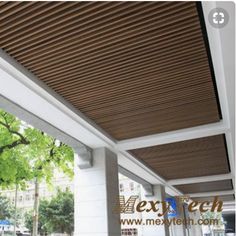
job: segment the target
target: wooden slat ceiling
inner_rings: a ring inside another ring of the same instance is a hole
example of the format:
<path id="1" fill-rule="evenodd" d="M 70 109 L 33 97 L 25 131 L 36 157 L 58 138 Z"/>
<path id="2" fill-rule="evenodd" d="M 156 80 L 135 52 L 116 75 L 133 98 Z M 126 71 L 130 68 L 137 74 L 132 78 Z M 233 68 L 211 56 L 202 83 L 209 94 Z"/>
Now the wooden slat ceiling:
<path id="1" fill-rule="evenodd" d="M 53 2 L 0 2 L 0 47 L 17 60 L 44 82 L 117 140 L 131 138 L 216 122 L 220 120 L 220 116 L 208 57 L 195 2 Z"/>
<path id="2" fill-rule="evenodd" d="M 218 196 L 220 200 L 224 202 L 225 201 L 234 201 L 235 199 L 235 198 L 234 194 L 230 195 L 226 195 Z M 198 197 L 196 198 L 190 198 L 193 200 L 202 202 L 205 201 L 211 201 L 211 203 L 214 199 L 214 197 Z"/>
<path id="3" fill-rule="evenodd" d="M 135 156 L 142 161 L 167 180 L 194 177 L 206 176 L 229 173 L 230 171 L 224 137 L 224 135 L 213 136 L 185 141 L 162 145 L 145 148 L 130 150 L 130 153 Z"/>
<path id="4" fill-rule="evenodd" d="M 220 181 L 217 181 L 200 183 L 190 184 L 180 185 L 176 185 L 175 187 L 185 194 L 193 193 L 210 192 L 218 191 L 231 190 L 233 189 L 232 180 L 224 180 Z"/>

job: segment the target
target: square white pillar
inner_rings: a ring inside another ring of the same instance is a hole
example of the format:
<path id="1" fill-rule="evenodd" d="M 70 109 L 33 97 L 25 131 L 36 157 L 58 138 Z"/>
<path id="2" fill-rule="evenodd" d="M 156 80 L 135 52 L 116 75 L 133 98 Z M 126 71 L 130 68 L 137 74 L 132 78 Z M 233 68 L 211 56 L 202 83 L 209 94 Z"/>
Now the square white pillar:
<path id="1" fill-rule="evenodd" d="M 177 225 L 179 224 L 171 224 L 170 229 L 170 236 L 187 236 L 187 230 L 185 225 L 183 224 Z M 177 198 L 177 203 L 179 207 L 178 216 L 174 218 L 178 219 L 182 219 L 181 220 L 185 219 L 184 215 L 184 211 L 183 204 L 180 199 L 179 201 Z M 191 236 L 193 236 L 192 234 Z"/>
<path id="2" fill-rule="evenodd" d="M 143 228 L 143 235 L 146 236 L 169 236 L 169 227 L 166 225 L 144 225 Z M 165 201 L 166 195 L 164 186 L 160 185 L 154 185 L 153 188 L 153 196 L 145 196 L 145 192 L 143 188 L 142 190 L 142 201 Z M 158 204 L 159 211 L 157 212 L 149 211 L 151 212 L 143 212 L 142 215 L 143 222 L 146 222 L 146 219 L 162 219 L 167 216 L 158 217 L 158 213 L 163 213 L 162 209 L 161 204 Z"/>
<path id="3" fill-rule="evenodd" d="M 105 148 L 93 149 L 93 164 L 91 168 L 83 169 L 79 169 L 76 164 L 75 167 L 75 236 L 121 236 L 120 221 L 120 213 L 113 211 L 119 197 L 118 172 L 118 168 L 117 155 Z"/>
<path id="4" fill-rule="evenodd" d="M 200 225 L 197 223 L 199 219 L 201 219 L 201 216 L 199 211 L 195 211 L 197 212 L 189 213 L 189 217 L 195 221 L 193 222 L 195 222 L 198 224 L 194 225 L 191 225 L 189 231 L 189 235 L 194 236 L 196 236 L 203 235 L 202 230 L 202 226 Z"/>

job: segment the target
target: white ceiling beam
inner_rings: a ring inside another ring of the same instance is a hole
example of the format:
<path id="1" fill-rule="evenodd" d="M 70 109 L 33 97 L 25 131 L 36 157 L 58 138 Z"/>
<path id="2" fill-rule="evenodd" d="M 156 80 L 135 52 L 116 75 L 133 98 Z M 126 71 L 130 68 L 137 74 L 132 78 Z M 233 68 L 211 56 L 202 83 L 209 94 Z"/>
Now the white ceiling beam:
<path id="1" fill-rule="evenodd" d="M 234 190 L 229 190 L 227 191 L 223 191 L 207 192 L 197 193 L 187 194 L 185 195 L 192 197 L 190 198 L 199 197 L 208 197 L 221 196 L 234 194 Z"/>
<path id="2" fill-rule="evenodd" d="M 33 114 L 40 119 L 46 121 L 53 126 L 89 147 L 93 148 L 97 148 L 102 146 L 107 147 L 112 147 L 115 145 L 115 141 L 95 124 L 62 98 L 43 83 L 34 75 L 3 51 L 0 48 L 0 85 L 0 94 L 5 98 L 22 108 Z M 16 114 L 19 118 L 24 120 L 25 116 L 21 117 L 21 114 Z"/>
<path id="3" fill-rule="evenodd" d="M 223 210 L 226 209 L 232 209 L 230 208 L 235 207 L 235 201 L 224 201 L 223 204 L 224 208 L 223 206 Z M 212 203 L 210 203 L 209 206 L 210 208 L 212 205 Z"/>
<path id="4" fill-rule="evenodd" d="M 77 140 L 61 130 L 48 123 L 47 121 L 43 120 L 7 99 L 0 94 L 0 108 L 1 108 L 10 113 L 14 114 L 21 119 L 30 124 L 36 128 L 42 130 L 56 138 L 72 147 L 77 153 L 81 155 L 81 153 L 84 149 L 84 145 Z M 148 183 L 155 184 L 163 184 L 166 188 L 166 192 L 170 195 L 181 195 L 182 193 L 173 187 L 167 184 L 165 180 L 155 173 L 142 163 L 140 162 L 134 157 L 127 152 L 119 152 L 117 149 L 109 148 L 114 152 L 118 154 L 118 162 L 122 167 L 127 169 L 131 172 L 137 174 L 135 175 L 142 176 Z M 82 164 L 87 166 L 88 162 L 87 161 L 82 163 Z M 0 73 L 1 76 L 1 70 Z"/>
<path id="5" fill-rule="evenodd" d="M 117 144 L 118 149 L 123 151 L 125 150 L 129 150 L 148 147 L 153 146 L 183 141 L 199 138 L 221 134 L 229 131 L 229 127 L 222 121 L 211 124 L 198 126 L 190 128 L 182 129 L 174 131 L 166 132 L 158 134 L 130 139 L 119 141 Z"/>
<path id="6" fill-rule="evenodd" d="M 151 184 L 154 185 L 158 184 L 162 184 L 165 188 L 166 193 L 170 195 L 171 196 L 176 196 L 183 195 L 183 193 L 171 185 L 164 179 L 161 177 L 155 172 L 148 167 L 144 162 L 140 161 L 129 153 L 125 151 L 118 153 L 118 164 L 123 167 L 129 170 L 130 172 L 135 173 L 135 175 L 139 176 L 143 178 Z M 146 176 L 143 175 L 145 170 Z"/>
<path id="7" fill-rule="evenodd" d="M 206 182 L 219 181 L 223 180 L 232 179 L 233 176 L 230 172 L 229 174 L 213 175 L 209 176 L 195 177 L 190 178 L 174 179 L 167 181 L 170 185 L 181 185 L 188 184 L 201 183 Z"/>
<path id="8" fill-rule="evenodd" d="M 223 206 L 223 213 L 226 213 L 224 214 L 229 213 L 231 213 L 229 212 L 235 213 L 235 202 L 231 201 L 224 201 Z"/>
<path id="9" fill-rule="evenodd" d="M 232 206 L 235 206 L 235 201 L 225 201 L 224 204 L 224 206 L 230 206 L 228 207 Z"/>
<path id="10" fill-rule="evenodd" d="M 145 194 L 145 196 L 153 196 L 154 192 L 153 194 L 153 185 L 152 185 L 139 176 L 138 176 L 132 172 L 130 172 L 130 171 L 126 169 L 121 166 L 119 166 L 118 169 L 119 173 L 138 183 L 143 187 Z"/>
<path id="11" fill-rule="evenodd" d="M 235 206 L 230 207 L 232 208 L 226 209 L 223 208 L 222 213 L 223 213 L 223 217 L 228 214 L 235 214 Z"/>
<path id="12" fill-rule="evenodd" d="M 208 37 L 209 43 L 213 64 L 215 74 L 216 84 L 218 92 L 223 120 L 227 127 L 230 128 L 226 134 L 226 138 L 228 153 L 230 167 L 233 174 L 235 173 L 235 153 L 234 146 L 235 130 L 234 126 L 235 120 L 235 61 L 234 57 L 235 41 L 235 19 L 234 4 L 229 2 L 204 2 L 203 0 L 202 4 L 205 21 Z M 225 9 L 230 15 L 230 19 L 228 23 L 224 28 L 218 29 L 215 28 L 209 23 L 208 18 L 209 12 L 216 7 L 221 7 Z M 233 182 L 234 184 L 234 177 Z"/>
<path id="13" fill-rule="evenodd" d="M 162 183 L 166 188 L 167 193 L 173 195 L 179 195 L 181 193 L 173 187 L 169 185 L 157 174 L 152 171 L 146 166 L 133 157 L 127 152 L 121 152 L 117 149 L 115 140 L 104 132 L 99 127 L 69 104 L 62 98 L 41 82 L 38 78 L 28 71 L 21 65 L 8 55 L 4 51 L 0 50 L 0 85 L 0 108 L 1 108 L 15 115 L 19 118 L 32 125 L 36 128 L 40 129 L 66 143 L 71 146 L 76 150 L 77 145 L 83 144 L 87 147 L 91 148 L 106 147 L 118 154 L 118 161 L 121 166 L 134 173 L 137 173 L 147 181 L 154 184 L 158 184 Z"/>

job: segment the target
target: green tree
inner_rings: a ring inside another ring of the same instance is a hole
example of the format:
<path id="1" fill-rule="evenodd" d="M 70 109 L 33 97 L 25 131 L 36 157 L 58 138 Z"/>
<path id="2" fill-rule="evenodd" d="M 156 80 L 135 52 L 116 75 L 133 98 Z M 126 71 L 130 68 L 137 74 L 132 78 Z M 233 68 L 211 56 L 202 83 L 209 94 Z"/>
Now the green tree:
<path id="1" fill-rule="evenodd" d="M 9 220 L 13 217 L 14 213 L 14 209 L 13 207 L 7 198 L 7 197 L 0 195 L 0 220 Z"/>
<path id="2" fill-rule="evenodd" d="M 52 198 L 46 210 L 46 214 L 45 215 L 47 218 L 50 227 L 53 231 L 54 232 L 66 233 L 70 234 L 73 232 L 74 228 L 74 201 L 73 194 L 69 191 L 67 191 L 63 192 L 59 190 L 56 196 Z"/>
<path id="3" fill-rule="evenodd" d="M 33 214 L 32 210 L 27 212 L 24 214 L 24 223 L 25 227 L 31 231 L 32 233 L 33 227 L 33 221 L 32 214 Z"/>
<path id="4" fill-rule="evenodd" d="M 214 212 L 208 211 L 206 212 L 201 214 L 202 219 L 213 220 L 218 220 L 218 224 L 213 225 L 209 224 L 207 225 L 208 227 L 209 233 L 210 231 L 213 236 L 213 229 L 222 229 L 223 227 L 223 225 L 222 212 Z"/>
<path id="5" fill-rule="evenodd" d="M 45 217 L 46 210 L 49 204 L 49 201 L 47 200 L 40 200 L 39 209 L 39 218 L 38 227 L 38 231 L 40 234 L 41 235 L 45 235 L 52 232 L 52 231 L 47 221 L 47 217 Z M 25 213 L 24 220 L 26 221 L 24 222 L 26 227 L 32 232 L 33 228 L 33 221 L 32 214 L 33 216 L 33 212 L 32 210 L 30 211 Z"/>
<path id="6" fill-rule="evenodd" d="M 22 213 L 21 209 L 19 209 L 15 212 L 14 206 L 12 205 L 10 201 L 7 197 L 3 196 L 0 193 L 0 220 L 8 220 L 12 223 L 14 223 L 16 218 L 16 224 L 18 225 L 20 222 L 22 218 Z"/>
<path id="7" fill-rule="evenodd" d="M 0 111 L 0 187 L 10 187 L 16 184 L 20 184 L 23 186 L 25 185 L 26 181 L 32 179 L 33 173 L 31 170 L 29 160 L 21 153 L 25 152 L 24 148 L 30 144 L 29 140 L 25 137 L 23 135 L 21 131 L 21 122 L 13 116 L 1 110 Z"/>
<path id="8" fill-rule="evenodd" d="M 59 169 L 71 177 L 73 176 L 73 162 L 74 154 L 72 149 L 68 146 L 39 130 L 29 126 L 12 115 L 1 110 L 0 111 L 0 187 L 8 187 L 16 184 L 25 185 L 26 181 L 36 178 L 40 180 L 45 179 L 49 184 L 53 176 L 53 173 L 55 168 Z"/>
<path id="9" fill-rule="evenodd" d="M 55 169 L 59 169 L 69 176 L 73 177 L 73 164 L 74 154 L 72 149 L 63 143 L 39 130 L 27 125 L 12 115 L 0 110 L 0 187 L 10 187 L 14 185 L 16 189 L 16 197 L 18 187 L 25 188 L 27 181 L 34 179 L 35 181 L 35 189 L 34 220 L 33 235 L 37 235 L 38 211 L 39 195 L 38 191 L 39 187 L 39 183 L 43 180 L 50 184 Z"/>
<path id="10" fill-rule="evenodd" d="M 61 190 L 58 190 L 57 195 L 53 197 L 50 201 L 46 200 L 40 200 L 39 211 L 39 215 L 40 215 L 39 219 L 38 232 L 43 235 L 46 234 L 55 232 L 72 234 L 74 230 L 74 198 L 73 194 L 69 191 L 62 192 Z M 32 229 L 33 225 L 32 217 L 30 217 L 32 213 L 30 212 L 25 214 L 25 224 L 27 228 Z"/>

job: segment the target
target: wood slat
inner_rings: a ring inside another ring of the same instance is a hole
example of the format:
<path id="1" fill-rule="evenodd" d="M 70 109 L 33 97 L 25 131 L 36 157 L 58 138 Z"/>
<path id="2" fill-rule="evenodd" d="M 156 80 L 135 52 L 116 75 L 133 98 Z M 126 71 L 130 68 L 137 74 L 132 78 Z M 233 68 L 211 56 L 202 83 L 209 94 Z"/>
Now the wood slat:
<path id="1" fill-rule="evenodd" d="M 201 125 L 219 121 L 221 117 L 216 94 L 212 70 L 210 66 L 197 9 L 195 2 L 73 2 L 55 2 L 7 2 L 0 5 L 1 18 L 3 23 L 0 27 L 0 47 L 8 53 L 60 95 L 117 140 L 127 139 Z"/>
<path id="2" fill-rule="evenodd" d="M 142 161 L 151 168 L 164 178 L 168 180 L 171 179 L 177 179 L 194 177 L 207 176 L 221 174 L 225 174 L 230 172 L 228 161 L 227 152 L 225 144 L 224 135 L 213 136 L 185 141 L 162 145 L 145 148 L 140 149 L 130 150 L 130 153 Z M 184 186 L 179 186 L 179 189 L 185 191 L 195 191 L 193 189 L 194 185 L 186 185 L 186 190 Z M 216 187 L 223 188 L 221 183 L 216 186 L 212 185 L 212 188 Z M 197 183 L 196 192 L 197 192 L 202 185 Z"/>
<path id="3" fill-rule="evenodd" d="M 219 191 L 233 190 L 232 180 L 223 180 L 221 181 L 215 181 L 199 183 L 191 184 L 179 185 L 175 185 L 175 187 L 185 194 L 194 193 L 210 192 Z"/>
<path id="4" fill-rule="evenodd" d="M 13 9 L 21 3 L 19 2 L 16 1 L 12 2 L 7 2 L 1 6 L 0 13 L 3 14 L 4 14 L 12 9 Z M 14 13 L 14 10 L 13 11 Z"/>
<path id="5" fill-rule="evenodd" d="M 63 75 L 67 73 L 70 68 L 75 72 L 80 72 L 81 76 L 85 70 L 86 74 L 89 74 L 93 73 L 85 69 L 93 63 L 96 68 L 96 73 L 99 73 L 102 69 L 101 65 L 106 65 L 107 69 L 105 73 L 108 74 L 115 70 L 119 70 L 124 67 L 130 70 L 135 66 L 137 67 L 141 62 L 146 62 L 156 57 L 155 62 L 157 61 L 157 54 L 152 55 L 150 52 L 150 57 L 144 55 L 149 51 L 141 52 L 144 50 L 137 50 L 137 52 L 132 55 L 127 55 L 120 52 L 115 59 L 111 55 L 117 54 L 112 52 L 111 53 L 107 52 L 103 54 L 105 54 L 102 61 L 98 60 L 97 55 L 93 55 L 89 54 L 87 56 L 81 55 L 79 61 L 79 66 L 74 62 L 68 63 L 70 62 L 63 63 L 62 67 L 58 68 L 56 65 L 51 67 L 51 70 L 46 70 L 48 69 L 44 68 L 42 73 L 39 67 L 38 72 L 40 76 L 46 75 L 46 79 L 48 77 L 53 78 L 49 80 L 49 81 L 54 79 L 59 73 Z M 168 57 L 170 53 L 166 52 L 166 56 L 162 57 L 158 60 L 163 62 L 164 59 Z M 143 67 L 147 68 L 152 66 L 152 64 L 142 63 Z M 193 53 L 198 52 L 205 49 L 201 48 L 197 48 L 196 51 L 194 49 Z M 197 46 L 199 42 L 192 40 L 194 46 Z M 174 48 L 175 52 L 175 59 L 178 54 L 178 50 Z M 163 56 L 163 51 L 159 50 L 158 55 Z M 180 46 L 186 47 L 184 43 L 182 44 Z M 126 57 L 122 61 L 122 55 Z M 127 66 L 127 61 L 129 62 L 129 66 Z M 34 65 L 31 69 L 34 70 Z M 169 49 L 172 47 L 169 45 Z M 182 56 L 185 53 L 184 50 Z M 185 50 L 186 51 L 189 49 L 187 48 Z M 36 67 L 38 68 L 37 64 Z"/>
<path id="6" fill-rule="evenodd" d="M 13 25 L 14 25 L 15 22 L 19 22 L 16 20 L 24 19 L 24 17 L 28 15 L 26 14 L 30 11 L 32 15 L 35 11 L 37 11 L 42 7 L 48 4 L 46 3 L 48 2 L 40 2 L 37 4 L 33 4 L 33 2 L 15 2 L 16 4 L 14 8 L 12 8 L 14 5 L 13 6 L 11 2 L 8 2 L 7 6 L 9 6 L 9 10 L 6 12 L 4 11 L 6 10 L 2 8 L 1 7 L 0 12 L 5 14 L 3 14 L 0 15 L 0 19 L 5 21 L 1 24 L 0 32 L 2 32 L 6 30 L 4 27 L 6 23 Z M 4 35 L 1 35 L 1 37 L 4 37 Z M 22 3 L 21 4 L 21 5 L 18 4 Z"/>
<path id="7" fill-rule="evenodd" d="M 233 194 L 231 195 L 223 195 L 217 196 L 220 198 L 218 199 L 224 202 L 225 201 L 235 201 L 235 195 Z M 199 201 L 199 202 L 208 201 L 213 202 L 214 198 L 215 197 L 198 197 L 196 198 L 192 198 L 192 200 Z"/>
<path id="8" fill-rule="evenodd" d="M 65 53 L 69 55 L 68 50 L 70 50 L 75 53 L 80 50 L 82 45 L 84 50 L 86 44 L 88 49 L 96 50 L 100 47 L 96 46 L 99 45 L 102 47 L 110 45 L 115 44 L 121 41 L 126 42 L 127 39 L 133 38 L 143 30 L 143 34 L 147 32 L 151 32 L 153 30 L 160 29 L 164 26 L 166 26 L 169 24 L 166 22 L 161 20 L 165 15 L 158 14 L 154 11 L 155 15 L 152 16 L 152 18 L 148 17 L 139 19 L 133 18 L 135 19 L 128 23 L 126 19 L 123 20 L 122 24 L 114 24 L 114 26 L 109 23 L 109 28 L 108 26 L 104 27 L 102 24 L 100 27 L 94 27 L 89 31 L 86 27 L 86 32 L 81 26 L 81 30 L 78 33 L 80 37 L 76 39 L 79 44 L 75 45 L 73 42 L 69 43 L 67 42 L 65 47 L 65 44 L 60 44 L 64 46 L 64 47 L 58 47 L 58 45 L 54 46 L 54 51 L 64 52 L 65 49 Z M 177 15 L 179 21 L 188 17 L 190 17 L 195 13 L 189 14 L 188 11 L 179 12 L 175 9 L 167 13 L 169 14 L 172 13 Z M 157 27 L 155 20 L 160 22 Z M 145 24 L 149 24 L 149 28 L 147 29 Z M 114 30 L 116 30 L 116 34 L 113 33 Z M 54 53 L 55 57 L 57 56 L 57 53 Z M 53 51 L 46 52 L 51 56 L 49 53 Z M 33 56 L 30 61 L 32 62 Z M 93 36 L 96 35 L 96 37 Z"/>
<path id="9" fill-rule="evenodd" d="M 53 19 L 57 17 L 58 16 L 63 16 L 63 12 L 68 13 L 71 9 L 75 11 L 74 6 L 77 2 L 70 2 L 65 4 L 64 2 L 51 2 L 49 3 L 45 3 L 43 4 L 47 4 L 47 8 L 43 7 L 44 5 L 40 8 L 36 8 L 36 6 L 38 7 L 41 5 L 34 5 L 34 11 L 30 10 L 28 14 L 24 14 L 24 17 L 17 15 L 15 15 L 15 19 L 13 18 L 8 19 L 8 21 L 3 22 L 4 36 L 6 38 L 10 39 L 11 35 L 16 36 L 23 30 L 27 27 L 34 27 L 34 24 L 38 26 L 44 23 L 41 20 L 45 18 L 45 17 L 49 17 Z M 31 4 L 33 4 L 32 1 Z M 26 12 L 21 12 L 24 13 Z"/>
<path id="10" fill-rule="evenodd" d="M 118 17 L 122 16 L 124 10 L 126 10 L 132 7 L 133 12 L 134 11 L 142 7 L 137 2 L 126 4 L 121 5 L 121 2 L 116 5 L 109 5 L 102 7 L 100 11 L 95 11 L 100 14 L 96 17 L 91 17 L 85 21 L 84 19 L 80 24 L 80 28 L 78 28 L 72 31 L 68 31 L 68 28 L 66 34 L 59 34 L 56 38 L 53 34 L 53 39 L 49 41 L 54 43 L 50 43 L 44 42 L 45 43 L 35 46 L 31 47 L 30 49 L 26 49 L 28 53 L 27 54 L 30 58 L 34 58 L 38 56 L 38 53 L 41 55 L 50 53 L 53 50 L 57 51 L 62 49 L 63 48 L 68 48 L 69 46 L 73 46 L 75 45 L 75 41 L 77 41 L 81 39 L 83 35 L 87 34 L 92 31 L 94 31 L 95 25 L 96 27 L 96 31 L 100 29 L 100 31 L 103 27 L 107 27 L 106 23 L 110 20 L 110 16 L 114 17 Z M 91 24 L 91 27 L 86 26 L 86 30 L 83 26 L 87 24 Z M 48 50 L 44 50 L 46 45 Z M 16 56 L 21 54 L 16 52 Z M 35 52 L 38 52 L 36 55 L 35 56 Z M 110 25 L 112 21 L 110 21 Z M 90 23 L 94 22 L 94 24 Z M 81 16 L 80 19 L 81 21 Z"/>

